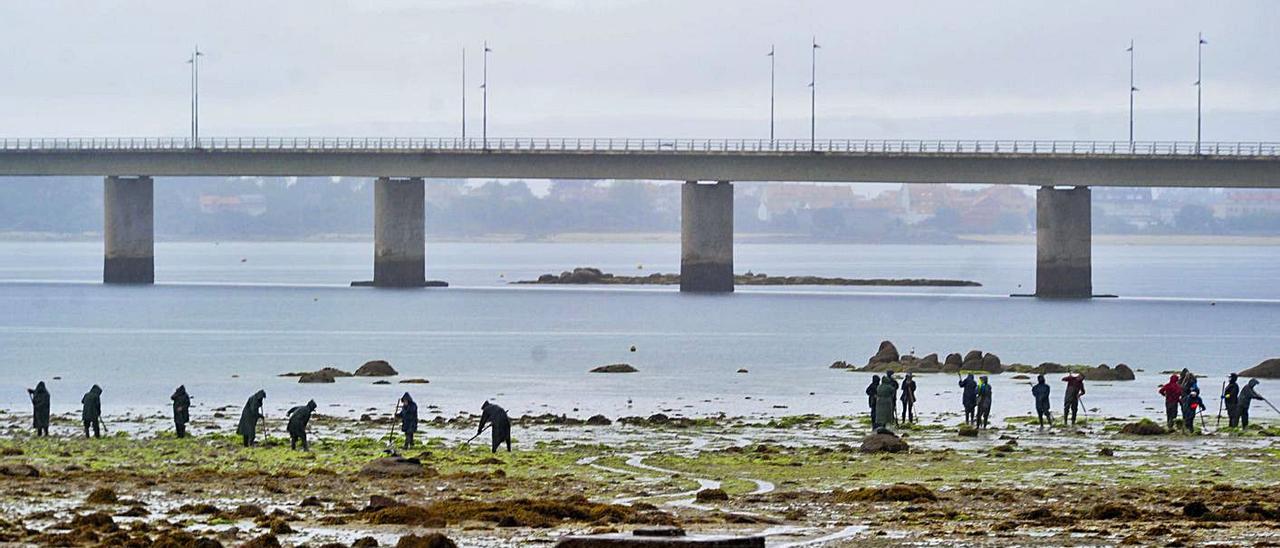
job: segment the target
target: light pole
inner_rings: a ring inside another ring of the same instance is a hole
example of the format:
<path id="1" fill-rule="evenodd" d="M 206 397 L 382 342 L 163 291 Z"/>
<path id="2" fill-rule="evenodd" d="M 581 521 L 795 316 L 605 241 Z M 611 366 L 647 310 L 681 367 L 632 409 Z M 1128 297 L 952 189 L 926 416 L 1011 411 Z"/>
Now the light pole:
<path id="1" fill-rule="evenodd" d="M 187 63 L 192 66 L 191 77 L 191 131 L 192 143 L 193 148 L 199 148 L 199 59 L 203 54 L 196 45 Z"/>
<path id="2" fill-rule="evenodd" d="M 775 138 L 775 76 L 776 72 L 775 68 L 776 62 L 774 45 L 771 45 L 771 50 L 767 55 L 770 59 L 770 124 L 769 129 L 770 141 L 772 145 Z"/>
<path id="3" fill-rule="evenodd" d="M 1134 42 L 1131 38 L 1130 46 L 1126 50 L 1129 54 L 1130 59 L 1129 98 L 1129 137 L 1130 151 L 1132 154 L 1134 146 L 1134 94 L 1139 89 L 1135 87 L 1134 72 L 1134 57 L 1135 55 Z"/>
<path id="4" fill-rule="evenodd" d="M 466 134 L 466 51 L 466 47 L 462 48 L 461 79 L 461 135 L 463 142 L 465 148 Z"/>
<path id="5" fill-rule="evenodd" d="M 482 148 L 488 149 L 487 134 L 487 59 L 492 50 L 487 45 L 487 40 L 483 44 L 482 84 L 481 87 L 483 91 L 482 98 Z"/>
<path id="6" fill-rule="evenodd" d="M 820 47 L 816 42 L 816 36 L 813 37 L 811 52 L 811 81 L 809 84 L 811 91 L 811 135 L 810 137 L 811 151 L 816 150 L 816 52 Z"/>
<path id="7" fill-rule="evenodd" d="M 1202 123 L 1202 59 L 1203 45 L 1208 43 L 1203 37 L 1203 33 L 1198 34 L 1197 78 L 1195 85 L 1197 88 L 1197 121 L 1196 144 L 1196 153 L 1199 154 L 1201 149 Z"/>

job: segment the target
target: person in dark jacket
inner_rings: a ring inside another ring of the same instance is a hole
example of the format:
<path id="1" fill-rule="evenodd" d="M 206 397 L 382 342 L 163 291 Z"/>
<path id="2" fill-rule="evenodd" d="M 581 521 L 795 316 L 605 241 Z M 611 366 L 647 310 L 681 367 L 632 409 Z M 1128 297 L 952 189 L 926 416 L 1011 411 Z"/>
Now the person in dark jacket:
<path id="1" fill-rule="evenodd" d="M 1044 428 L 1046 420 L 1051 427 L 1053 422 L 1051 414 L 1050 394 L 1051 388 L 1047 383 L 1043 373 L 1037 376 L 1037 384 L 1033 386 L 1032 393 L 1035 403 L 1035 407 L 1040 428 Z"/>
<path id="2" fill-rule="evenodd" d="M 1251 379 L 1241 391 L 1239 396 L 1238 409 L 1240 424 L 1241 429 L 1247 428 L 1249 419 L 1249 408 L 1253 400 L 1257 400 L 1268 401 L 1256 391 L 1256 387 L 1260 382 L 1256 379 Z"/>
<path id="3" fill-rule="evenodd" d="M 870 383 L 866 389 L 865 392 L 868 398 L 868 401 L 870 412 L 871 423 L 874 429 L 875 425 L 879 424 L 876 407 L 878 390 L 881 380 L 879 375 L 873 375 Z"/>
<path id="4" fill-rule="evenodd" d="M 891 413 L 885 418 L 881 415 L 877 414 L 886 425 L 892 423 L 897 424 L 897 391 L 899 387 L 899 382 L 894 376 L 894 372 L 890 370 L 885 373 L 881 380 L 881 385 L 887 385 L 891 388 L 893 392 L 890 399 L 890 409 Z"/>
<path id="5" fill-rule="evenodd" d="M 1228 415 L 1229 423 L 1229 427 L 1233 428 L 1238 427 L 1239 423 L 1238 401 L 1239 401 L 1240 388 L 1237 382 L 1239 376 L 1235 373 L 1231 373 L 1227 384 L 1225 385 L 1222 396 L 1222 405 L 1225 409 Z"/>
<path id="6" fill-rule="evenodd" d="M 38 437 L 49 435 L 50 413 L 50 395 L 43 381 L 40 381 L 34 389 L 27 389 L 33 406 L 33 426 Z"/>
<path id="7" fill-rule="evenodd" d="M 186 437 L 186 426 L 189 421 L 189 416 L 190 398 L 184 386 L 180 385 L 171 396 L 173 415 L 175 426 L 176 437 L 181 438 Z"/>
<path id="8" fill-rule="evenodd" d="M 1200 395 L 1198 388 L 1191 388 L 1188 392 L 1184 393 L 1180 402 L 1184 425 L 1188 433 L 1195 433 L 1195 417 L 1204 410 L 1204 403 Z"/>
<path id="9" fill-rule="evenodd" d="M 1068 416 L 1071 425 L 1075 425 L 1081 397 L 1086 394 L 1083 375 L 1079 373 L 1070 373 L 1061 380 L 1067 383 L 1064 396 L 1064 426 L 1068 425 Z"/>
<path id="10" fill-rule="evenodd" d="M 1180 404 L 1182 396 L 1182 390 L 1178 375 L 1171 375 L 1169 382 L 1159 388 L 1158 393 L 1165 398 L 1166 419 L 1167 429 L 1173 430 L 1177 421 Z"/>
<path id="11" fill-rule="evenodd" d="M 100 398 L 102 391 L 101 387 L 95 384 L 91 388 L 82 398 L 82 421 L 86 438 L 90 437 L 90 430 L 92 429 L 93 438 L 101 438 L 101 402 Z"/>
<path id="12" fill-rule="evenodd" d="M 266 395 L 265 390 L 260 390 L 248 399 L 242 411 L 242 414 L 237 429 L 237 433 L 242 437 L 243 447 L 249 447 L 256 444 L 256 435 L 258 422 L 265 419 L 262 409 Z"/>
<path id="13" fill-rule="evenodd" d="M 913 378 L 912 373 L 907 372 L 901 386 L 901 394 L 899 399 L 902 403 L 902 423 L 912 423 L 916 422 L 914 414 L 914 404 L 916 400 L 915 394 L 917 385 Z"/>
<path id="14" fill-rule="evenodd" d="M 975 420 L 979 428 L 989 428 L 989 419 L 992 402 L 992 388 L 989 382 L 988 376 L 984 375 L 979 378 L 979 384 L 977 390 L 977 415 Z"/>
<path id="15" fill-rule="evenodd" d="M 977 404 L 977 383 L 974 379 L 974 375 L 970 374 L 959 382 L 959 387 L 963 388 L 962 395 L 962 402 L 965 414 L 965 424 L 973 424 L 975 420 L 975 411 Z"/>
<path id="16" fill-rule="evenodd" d="M 487 423 L 492 425 L 491 436 L 491 452 L 495 453 L 500 445 L 505 442 L 508 452 L 511 452 L 511 428 L 510 419 L 506 411 L 502 407 L 485 401 L 482 406 L 482 415 L 477 435 L 484 430 Z"/>
<path id="17" fill-rule="evenodd" d="M 896 417 L 895 407 L 896 391 L 891 377 L 886 376 L 878 385 L 876 391 L 876 405 L 874 413 L 877 422 L 873 422 L 873 431 L 879 432 L 888 426 Z"/>
<path id="18" fill-rule="evenodd" d="M 309 443 L 307 437 L 307 428 L 311 417 L 318 404 L 313 400 L 310 400 L 306 405 L 293 407 L 288 410 L 287 415 L 288 419 L 287 426 L 287 430 L 290 437 L 290 446 L 291 450 L 296 450 L 298 442 L 300 442 L 304 451 L 309 451 Z"/>
<path id="19" fill-rule="evenodd" d="M 405 436 L 404 450 L 412 448 L 414 435 L 418 428 L 418 407 L 408 392 L 405 392 L 400 400 L 400 410 L 395 417 L 401 420 L 401 429 Z"/>
<path id="20" fill-rule="evenodd" d="M 1198 389 L 1198 379 L 1188 368 L 1184 368 L 1179 375 L 1179 384 L 1184 395 L 1188 393 L 1193 389 Z"/>

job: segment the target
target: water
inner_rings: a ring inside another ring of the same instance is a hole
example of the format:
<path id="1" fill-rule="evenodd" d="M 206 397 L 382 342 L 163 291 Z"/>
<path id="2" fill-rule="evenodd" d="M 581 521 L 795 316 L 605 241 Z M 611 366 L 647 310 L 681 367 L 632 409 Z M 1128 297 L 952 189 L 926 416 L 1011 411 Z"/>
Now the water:
<path id="1" fill-rule="evenodd" d="M 866 375 L 827 369 L 834 359 L 863 364 L 883 338 L 920 355 L 981 349 L 999 354 L 1005 363 L 1125 363 L 1144 371 L 1134 383 L 1089 383 L 1088 406 L 1110 415 L 1160 414 L 1159 370 L 1189 368 L 1206 374 L 1206 401 L 1212 401 L 1223 375 L 1280 353 L 1280 254 L 1267 247 L 1152 246 L 1096 246 L 1095 290 L 1122 295 L 1120 299 L 1053 301 L 1006 297 L 1034 286 L 1034 246 L 737 245 L 737 271 L 858 277 L 926 277 L 972 279 L 985 284 L 979 288 L 759 288 L 728 295 L 683 295 L 670 288 L 512 287 L 505 282 L 588 264 L 618 273 L 677 271 L 679 244 L 430 244 L 427 277 L 452 282 L 450 289 L 384 290 L 345 287 L 349 281 L 371 278 L 371 245 L 363 243 L 158 243 L 155 287 L 100 286 L 100 243 L 4 243 L 0 248 L 0 409 L 29 412 L 24 388 L 48 380 L 56 413 L 78 409 L 79 396 L 93 383 L 103 384 L 106 412 L 160 410 L 175 385 L 185 382 L 200 413 L 225 405 L 238 406 L 260 386 L 268 390 L 268 409 L 277 411 L 314 397 L 330 414 L 388 410 L 407 387 L 423 406 L 438 405 L 443 412 L 476 411 L 485 398 L 501 402 L 516 414 L 549 412 L 616 417 L 651 413 L 761 415 L 864 412 Z M 428 385 L 372 385 L 372 379 L 341 379 L 334 385 L 302 385 L 276 374 L 331 365 L 350 370 L 375 358 L 387 359 L 406 377 L 428 378 Z M 922 375 L 919 410 L 930 420 L 959 406 L 954 376 Z M 1029 411 L 1029 387 L 1005 375 L 993 377 L 996 417 Z M 593 366 L 626 361 L 642 371 L 631 375 L 586 374 Z M 1054 400 L 1061 398 L 1061 384 L 1054 379 Z"/>

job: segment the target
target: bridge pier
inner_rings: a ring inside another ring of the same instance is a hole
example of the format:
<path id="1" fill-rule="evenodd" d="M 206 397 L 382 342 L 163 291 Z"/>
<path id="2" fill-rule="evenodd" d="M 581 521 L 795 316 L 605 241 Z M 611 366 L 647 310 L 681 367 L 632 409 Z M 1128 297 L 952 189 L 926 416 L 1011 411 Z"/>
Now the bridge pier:
<path id="1" fill-rule="evenodd" d="M 397 178 L 381 177 L 376 180 L 374 188 L 375 228 L 373 285 L 377 287 L 421 287 L 425 285 L 425 186 L 423 178 Z"/>
<path id="2" fill-rule="evenodd" d="M 723 181 L 712 184 L 700 184 L 696 181 L 688 181 L 683 186 L 681 196 L 682 212 L 681 219 L 682 243 L 680 292 L 726 293 L 734 291 L 733 234 L 733 190 L 731 182 Z"/>
<path id="3" fill-rule="evenodd" d="M 1092 298 L 1091 257 L 1091 208 L 1090 189 L 1086 187 L 1076 187 L 1068 189 L 1056 189 L 1050 186 L 1043 186 L 1037 192 L 1037 211 L 1036 215 L 1037 245 L 1036 297 L 1051 298 Z"/>
<path id="4" fill-rule="evenodd" d="M 119 176 L 109 176 L 104 179 L 104 255 L 103 282 L 110 284 L 154 284 L 154 264 L 153 179 L 148 176 L 129 177 Z"/>

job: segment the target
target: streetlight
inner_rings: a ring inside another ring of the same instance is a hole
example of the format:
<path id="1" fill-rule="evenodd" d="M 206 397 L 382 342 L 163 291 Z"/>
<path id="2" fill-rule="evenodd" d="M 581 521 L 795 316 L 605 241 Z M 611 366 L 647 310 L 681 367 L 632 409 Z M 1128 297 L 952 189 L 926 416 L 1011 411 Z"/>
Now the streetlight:
<path id="1" fill-rule="evenodd" d="M 462 48 L 461 79 L 461 135 L 463 142 L 465 148 L 466 134 L 466 51 L 466 47 Z"/>
<path id="2" fill-rule="evenodd" d="M 1201 108 L 1202 102 L 1202 57 L 1203 45 L 1208 43 L 1203 37 L 1203 33 L 1198 33 L 1197 81 L 1193 84 L 1197 87 L 1197 122 L 1196 145 L 1196 153 L 1199 154 L 1201 149 L 1202 121 L 1202 112 Z"/>
<path id="3" fill-rule="evenodd" d="M 811 136 L 810 141 L 811 147 L 811 151 L 816 150 L 816 52 L 820 47 L 816 42 L 816 36 L 813 37 L 811 52 L 811 81 L 809 84 L 811 91 Z"/>
<path id="4" fill-rule="evenodd" d="M 1139 89 L 1135 87 L 1134 74 L 1134 57 L 1135 55 L 1134 42 L 1131 38 L 1130 46 L 1125 51 L 1129 52 L 1130 62 L 1129 97 L 1129 135 L 1130 151 L 1132 154 L 1134 146 L 1134 95 Z"/>
<path id="5" fill-rule="evenodd" d="M 487 136 L 487 59 L 492 50 L 487 45 L 487 40 L 483 44 L 483 69 L 481 90 L 483 90 L 482 99 L 482 148 L 488 149 Z"/>
<path id="6" fill-rule="evenodd" d="M 767 55 L 770 59 L 770 134 L 769 132 L 771 145 L 774 140 L 775 136 L 774 130 L 775 126 L 775 73 L 776 75 L 775 66 L 776 62 L 774 46 L 772 44 L 770 51 Z"/>
<path id="7" fill-rule="evenodd" d="M 199 59 L 203 54 L 196 45 L 191 56 L 186 62 L 192 66 L 191 73 L 191 135 L 194 148 L 199 148 Z"/>

